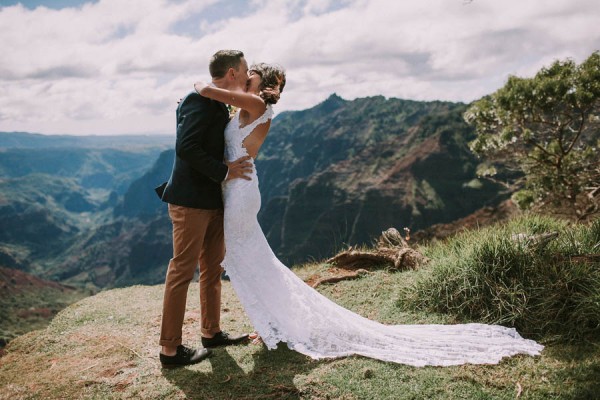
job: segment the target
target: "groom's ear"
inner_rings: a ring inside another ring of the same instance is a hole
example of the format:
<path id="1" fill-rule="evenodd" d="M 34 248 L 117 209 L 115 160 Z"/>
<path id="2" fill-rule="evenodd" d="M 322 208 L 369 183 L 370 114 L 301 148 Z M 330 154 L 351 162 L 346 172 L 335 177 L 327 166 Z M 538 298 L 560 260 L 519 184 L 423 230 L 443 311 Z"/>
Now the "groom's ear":
<path id="1" fill-rule="evenodd" d="M 230 67 L 227 71 L 226 75 L 226 78 L 231 79 L 235 79 L 235 69 Z"/>

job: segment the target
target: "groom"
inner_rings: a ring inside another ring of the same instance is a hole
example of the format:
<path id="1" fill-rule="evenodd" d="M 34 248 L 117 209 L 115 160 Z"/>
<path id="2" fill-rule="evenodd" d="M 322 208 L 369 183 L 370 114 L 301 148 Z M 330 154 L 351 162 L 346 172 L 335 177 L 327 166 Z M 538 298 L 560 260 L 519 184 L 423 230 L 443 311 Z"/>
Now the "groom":
<path id="1" fill-rule="evenodd" d="M 224 130 L 229 120 L 229 113 L 225 104 L 203 97 L 193 91 L 181 101 L 176 112 L 177 124 L 176 155 L 170 180 L 156 189 L 163 201 L 169 203 L 168 210 L 173 226 L 173 257 L 170 261 L 166 275 L 160 341 L 161 349 L 159 358 L 163 367 L 176 367 L 200 362 L 211 354 L 211 347 L 234 344 L 244 341 L 248 335 L 232 336 L 222 331 L 220 327 L 221 284 L 222 262 L 225 251 L 223 232 L 223 208 L 221 184 L 224 180 L 240 178 L 250 180 L 248 175 L 253 170 L 248 156 L 229 163 L 224 163 Z M 231 90 L 241 90 L 246 87 L 248 66 L 242 51 L 222 50 L 214 54 L 210 61 L 209 68 L 213 84 L 218 87 Z M 186 304 L 188 287 L 199 264 L 202 345 L 206 348 L 194 349 L 182 345 L 182 328 Z"/>

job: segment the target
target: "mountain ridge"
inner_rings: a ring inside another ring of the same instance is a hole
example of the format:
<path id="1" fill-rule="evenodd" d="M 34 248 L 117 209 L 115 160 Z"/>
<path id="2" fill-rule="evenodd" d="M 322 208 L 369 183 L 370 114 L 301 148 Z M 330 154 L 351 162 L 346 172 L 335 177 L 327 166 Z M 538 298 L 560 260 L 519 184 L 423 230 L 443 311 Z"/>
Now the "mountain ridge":
<path id="1" fill-rule="evenodd" d="M 26 132 L 0 132 L 0 148 L 19 148 L 23 149 L 40 148 L 61 148 L 65 147 L 92 148 L 114 148 L 116 144 L 129 147 L 150 147 L 159 145 L 169 145 L 173 139 L 173 135 L 146 135 L 142 134 L 138 135 L 75 135 L 45 134 Z M 139 139 L 144 139 L 141 143 Z"/>
<path id="2" fill-rule="evenodd" d="M 462 119 L 465 104 L 438 101 L 422 102 L 374 96 L 348 101 L 333 93 L 323 102 L 309 109 L 283 112 L 274 118 L 270 132 L 256 161 L 263 206 L 259 214 L 259 221 L 274 251 L 288 265 L 328 257 L 344 246 L 367 244 L 382 231 L 392 226 L 419 230 L 436 223 L 446 223 L 465 216 L 483 206 L 493 206 L 503 200 L 498 187 L 475 179 L 475 160 L 465 145 L 474 132 Z M 45 277 L 97 289 L 139 283 L 156 284 L 164 278 L 164 268 L 171 256 L 170 225 L 165 204 L 158 199 L 153 188 L 169 178 L 175 150 L 163 148 L 138 176 L 109 197 L 104 191 L 104 203 L 93 203 L 102 217 L 92 221 L 92 231 L 84 229 L 71 240 L 63 257 L 54 257 L 45 270 Z M 124 157 L 99 158 L 93 148 L 79 151 L 107 161 L 93 164 L 86 161 L 78 165 L 105 165 L 108 171 L 115 168 L 114 161 Z M 80 184 L 86 179 L 80 167 L 72 164 Z M 108 189 L 100 178 L 92 184 Z M 130 163 L 135 171 L 140 171 L 140 165 Z M 5 149 L 8 154 L 25 150 Z M 0 152 L 0 171 L 3 164 Z"/>

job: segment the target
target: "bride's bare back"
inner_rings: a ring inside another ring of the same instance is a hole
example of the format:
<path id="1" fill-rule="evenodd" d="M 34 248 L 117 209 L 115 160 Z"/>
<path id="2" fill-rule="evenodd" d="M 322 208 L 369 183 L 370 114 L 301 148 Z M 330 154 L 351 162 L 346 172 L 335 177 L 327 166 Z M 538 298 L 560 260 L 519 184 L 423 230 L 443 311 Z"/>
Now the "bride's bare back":
<path id="1" fill-rule="evenodd" d="M 267 136 L 270 126 L 270 118 L 268 121 L 257 126 L 252 131 L 242 142 L 243 147 L 247 150 L 248 154 L 255 160 L 258 155 L 258 153 Z M 240 129 L 241 129 L 255 121 L 261 115 L 251 116 L 249 112 L 241 109 L 239 117 Z"/>

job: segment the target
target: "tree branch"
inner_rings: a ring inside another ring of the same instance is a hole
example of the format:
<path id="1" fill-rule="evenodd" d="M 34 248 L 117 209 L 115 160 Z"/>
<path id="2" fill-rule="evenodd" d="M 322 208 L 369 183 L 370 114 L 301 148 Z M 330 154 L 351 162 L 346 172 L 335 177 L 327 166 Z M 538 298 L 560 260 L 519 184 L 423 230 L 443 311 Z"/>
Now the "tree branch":
<path id="1" fill-rule="evenodd" d="M 582 109 L 580 116 L 580 125 L 577 133 L 575 138 L 567 150 L 567 154 L 571 151 L 575 144 L 578 140 L 581 135 L 585 122 L 585 113 Z"/>

